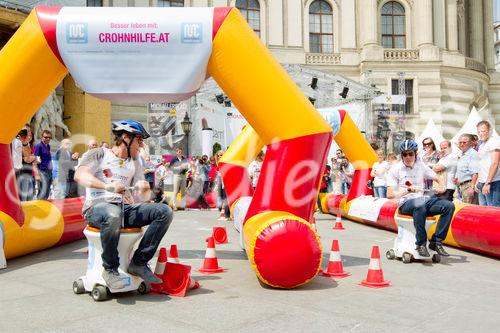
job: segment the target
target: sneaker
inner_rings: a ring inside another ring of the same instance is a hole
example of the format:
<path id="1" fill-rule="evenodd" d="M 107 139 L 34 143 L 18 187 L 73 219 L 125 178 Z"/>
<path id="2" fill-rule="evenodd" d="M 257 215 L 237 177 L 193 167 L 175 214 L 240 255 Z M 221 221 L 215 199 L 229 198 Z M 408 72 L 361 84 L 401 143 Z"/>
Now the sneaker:
<path id="1" fill-rule="evenodd" d="M 439 255 L 444 256 L 449 256 L 449 255 L 445 250 L 441 243 L 436 243 L 432 242 L 429 244 L 429 248 L 434 251 L 436 251 Z"/>
<path id="2" fill-rule="evenodd" d="M 128 273 L 141 277 L 145 282 L 156 283 L 161 283 L 164 281 L 155 275 L 154 274 L 148 266 L 149 265 L 144 265 L 142 266 L 136 265 L 132 262 L 131 262 L 128 268 Z"/>
<path id="3" fill-rule="evenodd" d="M 425 245 L 421 245 L 416 247 L 416 250 L 419 255 L 419 256 L 424 257 L 430 257 L 430 255 L 428 251 L 426 246 Z"/>
<path id="4" fill-rule="evenodd" d="M 109 270 L 105 269 L 102 274 L 102 276 L 108 287 L 114 289 L 122 289 L 129 285 L 129 279 L 131 278 L 124 274 L 119 273 L 117 270 Z"/>

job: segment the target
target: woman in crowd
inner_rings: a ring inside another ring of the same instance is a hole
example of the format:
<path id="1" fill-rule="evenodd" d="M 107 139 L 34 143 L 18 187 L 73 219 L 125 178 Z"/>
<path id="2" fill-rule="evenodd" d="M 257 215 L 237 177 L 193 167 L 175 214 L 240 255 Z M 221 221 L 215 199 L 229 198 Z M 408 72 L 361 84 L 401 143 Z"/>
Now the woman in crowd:
<path id="1" fill-rule="evenodd" d="M 371 177 L 374 177 L 373 183 L 374 189 L 374 196 L 381 198 L 387 198 L 387 190 L 386 175 L 390 167 L 389 163 L 385 159 L 384 152 L 380 149 L 376 151 L 378 161 L 374 163 L 372 169 L 371 173 Z"/>
<path id="2" fill-rule="evenodd" d="M 439 153 L 434 142 L 432 138 L 428 137 L 423 139 L 422 143 L 423 147 L 423 153 L 421 157 L 423 163 L 427 166 L 432 169 L 436 165 L 439 160 Z M 434 182 L 430 179 L 426 179 L 424 183 L 425 189 L 431 190 Z"/>

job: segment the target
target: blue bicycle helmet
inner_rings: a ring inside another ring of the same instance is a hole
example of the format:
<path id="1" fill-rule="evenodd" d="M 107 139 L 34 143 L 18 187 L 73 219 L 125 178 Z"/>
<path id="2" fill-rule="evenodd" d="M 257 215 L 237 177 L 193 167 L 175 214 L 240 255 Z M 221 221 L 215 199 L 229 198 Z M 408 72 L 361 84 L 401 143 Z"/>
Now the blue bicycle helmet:
<path id="1" fill-rule="evenodd" d="M 417 143 L 413 140 L 409 139 L 405 139 L 400 145 L 400 149 L 401 153 L 405 151 L 412 151 L 417 152 L 418 148 L 418 147 Z"/>
<path id="2" fill-rule="evenodd" d="M 112 124 L 112 132 L 117 136 L 124 132 L 128 133 L 134 135 L 132 136 L 138 135 L 142 136 L 143 139 L 146 139 L 150 137 L 149 133 L 148 133 L 140 122 L 133 120 L 132 120 L 126 119 L 128 120 L 124 120 L 114 121 Z"/>

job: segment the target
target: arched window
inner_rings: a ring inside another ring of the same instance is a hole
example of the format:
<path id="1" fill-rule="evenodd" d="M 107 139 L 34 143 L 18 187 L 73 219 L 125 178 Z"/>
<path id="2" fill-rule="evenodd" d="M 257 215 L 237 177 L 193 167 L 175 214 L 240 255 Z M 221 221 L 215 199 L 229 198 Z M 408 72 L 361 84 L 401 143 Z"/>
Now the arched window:
<path id="1" fill-rule="evenodd" d="M 394 1 L 390 1 L 383 5 L 381 14 L 382 36 L 382 46 L 385 48 L 406 48 L 405 25 L 405 11 L 403 6 L 399 3 Z"/>
<path id="2" fill-rule="evenodd" d="M 309 8 L 309 34 L 310 52 L 317 53 L 333 53 L 333 12 L 330 4 L 322 0 L 317 0 L 312 2 Z"/>
<path id="3" fill-rule="evenodd" d="M 241 13 L 255 33 L 260 37 L 260 3 L 256 0 L 236 0 L 235 6 Z"/>
<path id="4" fill-rule="evenodd" d="M 158 0 L 158 7 L 184 7 L 184 0 Z"/>

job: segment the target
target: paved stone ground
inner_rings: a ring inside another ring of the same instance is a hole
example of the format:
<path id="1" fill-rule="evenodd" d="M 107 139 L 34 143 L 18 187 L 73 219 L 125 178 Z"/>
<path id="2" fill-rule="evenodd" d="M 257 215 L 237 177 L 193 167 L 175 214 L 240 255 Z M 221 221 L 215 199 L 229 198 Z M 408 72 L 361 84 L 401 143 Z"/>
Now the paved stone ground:
<path id="1" fill-rule="evenodd" d="M 353 274 L 349 277 L 336 280 L 318 277 L 307 285 L 294 290 L 276 290 L 262 286 L 258 281 L 245 255 L 238 247 L 238 235 L 229 222 L 217 221 L 218 212 L 178 211 L 171 227 L 163 241 L 164 246 L 174 243 L 178 244 L 181 262 L 193 265 L 193 276 L 201 283 L 201 288 L 190 292 L 184 299 L 155 294 L 141 295 L 135 292 L 114 295 L 109 301 L 97 303 L 88 295 L 73 295 L 72 287 L 73 280 L 83 274 L 86 266 L 85 240 L 8 261 L 8 269 L 0 271 L 0 332 L 7 332 L 268 332 L 277 330 L 291 332 L 497 332 L 500 325 L 500 266 L 498 260 L 450 248 L 452 256 L 439 264 L 427 263 L 406 264 L 381 258 L 385 278 L 393 283 L 391 287 L 377 290 L 357 285 L 366 275 L 372 245 L 379 245 L 382 256 L 391 246 L 395 234 L 344 220 L 345 231 L 330 230 L 335 220 L 330 215 L 317 215 L 318 230 L 322 240 L 324 253 L 324 268 L 327 263 L 332 239 L 339 239 L 345 270 Z M 217 246 L 217 252 L 220 265 L 229 270 L 222 274 L 205 276 L 194 271 L 202 265 L 205 249 L 204 239 L 211 233 L 212 226 L 228 225 L 230 244 Z"/>

